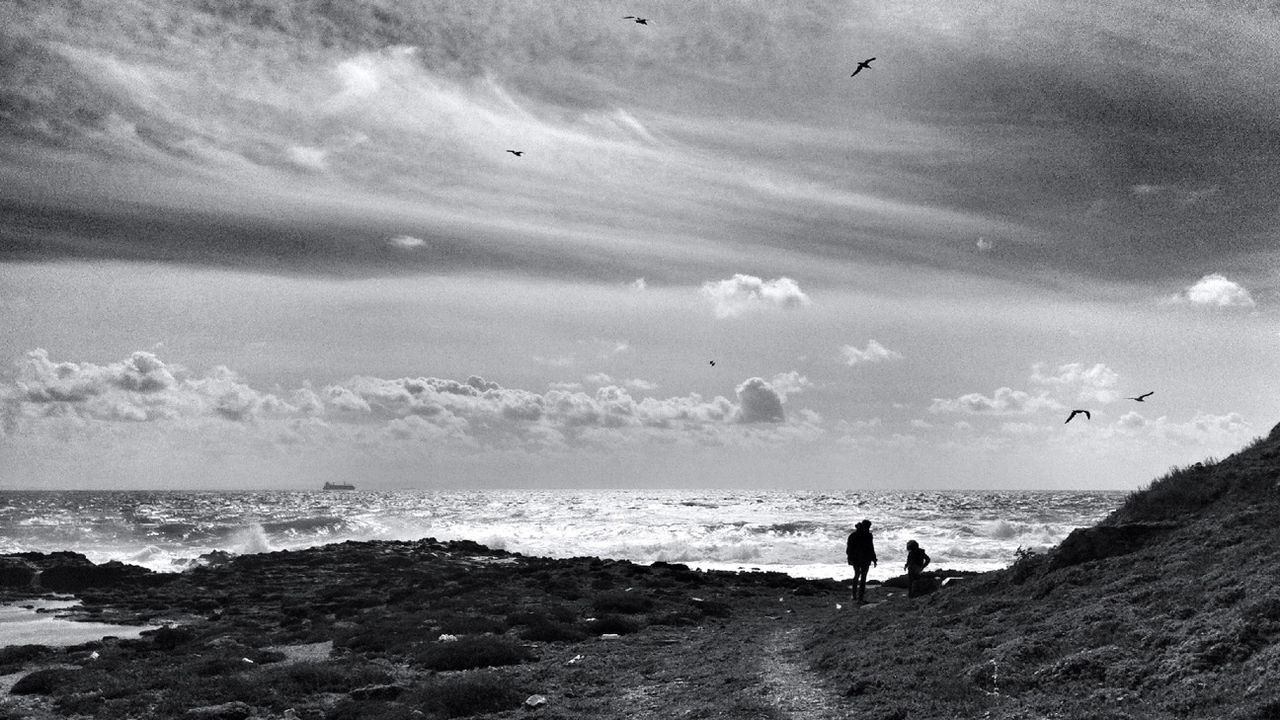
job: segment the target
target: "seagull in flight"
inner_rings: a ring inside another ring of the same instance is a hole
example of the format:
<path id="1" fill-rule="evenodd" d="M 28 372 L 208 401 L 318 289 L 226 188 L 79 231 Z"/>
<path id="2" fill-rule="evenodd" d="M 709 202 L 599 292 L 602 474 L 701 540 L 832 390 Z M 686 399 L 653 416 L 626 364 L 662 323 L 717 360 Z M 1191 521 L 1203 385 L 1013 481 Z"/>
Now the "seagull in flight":
<path id="1" fill-rule="evenodd" d="M 1144 402 L 1146 397 L 1152 395 L 1155 391 L 1151 391 L 1140 395 L 1136 397 L 1129 397 L 1125 399 L 1130 399 L 1139 402 Z"/>
<path id="2" fill-rule="evenodd" d="M 511 150 L 507 150 L 505 151 L 514 155 L 514 156 L 519 157 L 523 155 L 524 151 Z"/>
<path id="3" fill-rule="evenodd" d="M 647 19 L 642 17 L 634 16 L 624 16 L 623 20 L 624 19 L 633 19 L 636 24 L 647 25 L 648 23 Z"/>
<path id="4" fill-rule="evenodd" d="M 1087 410 L 1082 410 L 1078 409 L 1072 411 L 1067 419 L 1064 424 L 1068 423 L 1075 417 L 1079 414 L 1083 414 L 1087 419 L 1091 419 L 1091 413 Z"/>
<path id="5" fill-rule="evenodd" d="M 862 70 L 864 69 L 871 69 L 870 63 L 877 58 L 873 57 L 862 61 L 858 63 L 857 67 L 850 77 L 855 76 Z"/>

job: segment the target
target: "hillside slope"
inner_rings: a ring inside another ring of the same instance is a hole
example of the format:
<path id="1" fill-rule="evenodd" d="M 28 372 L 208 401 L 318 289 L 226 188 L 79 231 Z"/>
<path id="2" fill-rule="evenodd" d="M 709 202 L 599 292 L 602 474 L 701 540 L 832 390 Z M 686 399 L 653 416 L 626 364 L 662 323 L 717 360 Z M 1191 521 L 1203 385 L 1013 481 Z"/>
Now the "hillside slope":
<path id="1" fill-rule="evenodd" d="M 1222 462 L 1196 463 L 1155 481 L 1094 528 L 1077 530 L 1053 551 L 1026 555 L 1009 568 L 914 602 L 888 602 L 839 617 L 811 646 L 817 665 L 847 697 L 860 718 L 1026 717 L 1103 718 L 1219 718 L 1258 719 L 1280 717 L 1280 593 L 1275 584 L 1280 553 L 1280 428 Z"/>

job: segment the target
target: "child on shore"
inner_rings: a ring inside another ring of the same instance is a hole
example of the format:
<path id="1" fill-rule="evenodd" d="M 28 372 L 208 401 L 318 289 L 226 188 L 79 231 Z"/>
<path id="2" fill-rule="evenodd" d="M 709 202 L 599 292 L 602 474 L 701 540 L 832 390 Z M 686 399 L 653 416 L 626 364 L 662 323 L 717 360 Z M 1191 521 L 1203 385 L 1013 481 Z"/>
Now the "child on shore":
<path id="1" fill-rule="evenodd" d="M 914 540 L 909 540 L 907 544 L 907 560 L 905 565 L 908 575 L 908 598 L 914 597 L 918 594 L 918 584 L 921 573 L 930 562 L 930 558 L 923 548 Z"/>

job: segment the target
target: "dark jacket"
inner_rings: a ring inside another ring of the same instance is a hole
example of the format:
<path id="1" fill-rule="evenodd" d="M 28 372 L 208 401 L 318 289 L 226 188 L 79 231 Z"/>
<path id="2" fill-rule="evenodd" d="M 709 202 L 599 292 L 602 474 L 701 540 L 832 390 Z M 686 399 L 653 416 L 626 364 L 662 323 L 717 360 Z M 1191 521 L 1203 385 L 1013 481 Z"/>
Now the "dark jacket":
<path id="1" fill-rule="evenodd" d="M 913 566 L 923 569 L 930 563 L 930 558 L 921 546 L 909 551 L 906 564 L 909 568 Z"/>
<path id="2" fill-rule="evenodd" d="M 848 564 L 856 566 L 869 565 L 874 562 L 878 562 L 874 548 L 872 532 L 860 528 L 852 532 L 848 538 L 846 551 L 848 560 Z"/>

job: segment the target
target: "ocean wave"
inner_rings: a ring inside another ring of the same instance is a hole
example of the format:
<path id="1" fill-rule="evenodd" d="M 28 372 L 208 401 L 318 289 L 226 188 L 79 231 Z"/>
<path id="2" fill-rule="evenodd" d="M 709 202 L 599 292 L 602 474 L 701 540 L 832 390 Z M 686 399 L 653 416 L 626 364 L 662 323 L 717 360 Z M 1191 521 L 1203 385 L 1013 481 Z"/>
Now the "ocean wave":
<path id="1" fill-rule="evenodd" d="M 0 504 L 10 508 L 0 529 L 0 548 L 7 552 L 70 550 L 84 553 L 96 562 L 114 559 L 168 571 L 183 569 L 208 552 L 255 553 L 352 540 L 470 539 L 495 548 L 551 557 L 597 556 L 648 562 L 747 564 L 768 568 L 828 568 L 834 578 L 844 573 L 844 540 L 854 521 L 866 517 L 873 520 L 882 567 L 900 566 L 906 540 L 915 539 L 926 547 L 936 562 L 955 569 L 988 569 L 1009 564 L 1017 547 L 1053 545 L 1075 527 L 1093 524 L 1123 500 L 1123 495 L 1092 493 L 822 493 L 750 491 L 555 491 L 423 492 L 352 493 L 319 501 L 313 492 L 112 494 L 0 493 Z M 857 517 L 849 518 L 849 505 L 858 505 Z"/>

